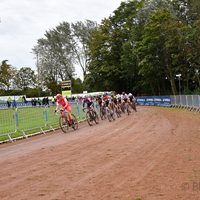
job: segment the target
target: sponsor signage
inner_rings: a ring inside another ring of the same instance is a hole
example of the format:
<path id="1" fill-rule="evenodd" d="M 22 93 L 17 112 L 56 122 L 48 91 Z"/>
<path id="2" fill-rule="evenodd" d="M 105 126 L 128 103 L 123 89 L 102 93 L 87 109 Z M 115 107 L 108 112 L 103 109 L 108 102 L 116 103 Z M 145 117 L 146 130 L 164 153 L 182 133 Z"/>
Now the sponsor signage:
<path id="1" fill-rule="evenodd" d="M 71 96 L 72 95 L 71 90 L 71 80 L 67 80 L 69 81 L 63 81 L 61 82 L 61 86 L 62 96 Z"/>
<path id="2" fill-rule="evenodd" d="M 171 106 L 171 97 L 169 96 L 151 96 L 149 97 L 136 97 L 136 101 L 138 105 L 149 105 L 164 106 Z"/>

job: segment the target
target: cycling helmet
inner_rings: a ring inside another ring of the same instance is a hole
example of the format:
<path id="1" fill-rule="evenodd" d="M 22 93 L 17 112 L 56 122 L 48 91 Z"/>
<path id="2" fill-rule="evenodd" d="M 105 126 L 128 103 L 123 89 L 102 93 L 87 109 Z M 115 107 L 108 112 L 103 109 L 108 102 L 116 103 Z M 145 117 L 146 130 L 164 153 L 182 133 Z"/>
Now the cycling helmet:
<path id="1" fill-rule="evenodd" d="M 96 95 L 96 98 L 99 98 L 99 95 Z"/>
<path id="2" fill-rule="evenodd" d="M 125 92 L 122 92 L 122 95 L 125 95 Z"/>
<path id="3" fill-rule="evenodd" d="M 57 94 L 56 97 L 56 99 L 58 99 L 62 98 L 62 95 L 61 94 Z"/>
<path id="4" fill-rule="evenodd" d="M 129 93 L 129 96 L 133 96 L 132 93 Z"/>
<path id="5" fill-rule="evenodd" d="M 103 97 L 106 97 L 106 93 L 105 94 L 104 92 Z"/>
<path id="6" fill-rule="evenodd" d="M 111 96 L 112 97 L 114 97 L 113 93 Z"/>

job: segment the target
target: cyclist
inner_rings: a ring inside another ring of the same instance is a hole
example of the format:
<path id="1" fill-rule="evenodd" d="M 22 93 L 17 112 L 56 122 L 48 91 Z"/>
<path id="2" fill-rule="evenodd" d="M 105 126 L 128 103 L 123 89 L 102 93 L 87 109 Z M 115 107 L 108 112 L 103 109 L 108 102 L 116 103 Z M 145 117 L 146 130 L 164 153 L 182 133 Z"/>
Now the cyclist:
<path id="1" fill-rule="evenodd" d="M 59 107 L 59 104 L 61 104 L 61 110 L 67 110 L 67 112 L 69 117 L 69 121 L 71 124 L 71 119 L 73 119 L 71 115 L 71 107 L 70 103 L 67 99 L 67 98 L 62 96 L 61 94 L 57 94 L 56 97 L 57 100 L 56 103 L 57 106 L 54 112 L 56 113 Z"/>
<path id="2" fill-rule="evenodd" d="M 129 104 L 126 103 L 129 101 L 128 95 L 124 92 L 122 92 L 122 96 L 121 97 L 123 105 L 124 103 L 126 107 L 127 105 L 127 110 L 128 108 L 130 112 L 131 112 L 129 108 Z"/>
<path id="3" fill-rule="evenodd" d="M 99 105 L 99 109 L 101 118 L 103 118 L 104 111 L 103 108 L 104 108 L 103 105 L 103 101 L 101 97 L 101 95 L 96 95 L 96 100 L 95 101 L 96 109 Z"/>
<path id="4" fill-rule="evenodd" d="M 111 98 L 111 105 L 113 112 L 116 104 L 117 106 L 117 100 L 116 95 L 115 97 L 112 93 Z"/>
<path id="5" fill-rule="evenodd" d="M 84 110 L 84 106 L 86 102 L 87 106 L 87 109 L 91 108 L 91 109 L 95 114 L 96 112 L 94 109 L 94 105 L 90 97 L 84 96 L 83 101 L 83 106 L 82 110 Z"/>
<path id="6" fill-rule="evenodd" d="M 101 109 L 102 103 L 102 97 L 101 99 L 100 95 L 96 95 L 96 106 L 99 106 Z"/>
<path id="7" fill-rule="evenodd" d="M 118 102 L 118 107 L 120 111 L 121 114 L 122 112 L 122 107 L 121 103 L 122 105 L 121 95 L 118 94 L 117 98 Z"/>
<path id="8" fill-rule="evenodd" d="M 120 95 L 117 95 L 116 97 L 115 95 L 113 101 L 118 108 L 120 112 L 121 113 L 122 113 L 121 108 L 121 99 Z"/>
<path id="9" fill-rule="evenodd" d="M 129 98 L 130 104 L 132 104 L 134 110 L 137 112 L 135 104 L 136 100 L 134 96 L 130 93 L 129 94 Z"/>
<path id="10" fill-rule="evenodd" d="M 111 108 L 110 103 L 110 97 L 106 94 L 108 93 L 104 93 L 103 96 L 102 101 L 103 99 L 103 106 L 105 106 L 107 111 L 108 108 L 111 112 L 111 115 L 114 114 Z"/>

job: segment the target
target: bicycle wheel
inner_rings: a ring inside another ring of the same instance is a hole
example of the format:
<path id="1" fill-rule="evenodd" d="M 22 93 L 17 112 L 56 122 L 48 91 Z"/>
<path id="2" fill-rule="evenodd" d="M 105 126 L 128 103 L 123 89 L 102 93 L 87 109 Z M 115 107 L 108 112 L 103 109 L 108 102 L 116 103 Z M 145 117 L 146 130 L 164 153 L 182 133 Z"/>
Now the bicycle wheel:
<path id="1" fill-rule="evenodd" d="M 106 111 L 104 107 L 103 114 L 104 119 L 106 119 Z"/>
<path id="2" fill-rule="evenodd" d="M 104 119 L 103 112 L 102 108 L 100 108 L 100 115 L 102 121 Z"/>
<path id="3" fill-rule="evenodd" d="M 136 113 L 137 111 L 135 103 L 133 103 L 133 111 L 134 109 Z"/>
<path id="4" fill-rule="evenodd" d="M 114 111 L 111 111 L 111 116 L 114 121 L 115 119 L 115 115 Z"/>
<path id="5" fill-rule="evenodd" d="M 75 114 L 71 114 L 72 118 L 73 116 L 72 123 L 72 128 L 75 130 L 79 129 L 78 128 L 78 122 L 75 116 L 73 115 Z"/>
<path id="6" fill-rule="evenodd" d="M 124 114 L 125 112 L 125 107 L 122 103 L 121 105 L 121 109 Z"/>
<path id="7" fill-rule="evenodd" d="M 116 106 L 115 111 L 115 112 L 118 118 L 121 117 L 120 113 L 118 108 Z"/>
<path id="8" fill-rule="evenodd" d="M 87 121 L 90 126 L 92 126 L 93 122 L 92 115 L 90 111 L 87 111 L 86 116 Z"/>
<path id="9" fill-rule="evenodd" d="M 93 115 L 95 123 L 98 124 L 99 123 L 99 119 L 98 114 L 93 112 Z"/>
<path id="10" fill-rule="evenodd" d="M 130 115 L 131 112 L 128 107 L 127 110 L 128 115 Z"/>
<path id="11" fill-rule="evenodd" d="M 61 115 L 59 118 L 59 124 L 61 128 L 64 133 L 67 133 L 69 128 L 67 119 L 63 116 Z"/>
<path id="12" fill-rule="evenodd" d="M 110 122 L 112 121 L 111 116 L 109 111 L 107 109 L 107 117 Z"/>

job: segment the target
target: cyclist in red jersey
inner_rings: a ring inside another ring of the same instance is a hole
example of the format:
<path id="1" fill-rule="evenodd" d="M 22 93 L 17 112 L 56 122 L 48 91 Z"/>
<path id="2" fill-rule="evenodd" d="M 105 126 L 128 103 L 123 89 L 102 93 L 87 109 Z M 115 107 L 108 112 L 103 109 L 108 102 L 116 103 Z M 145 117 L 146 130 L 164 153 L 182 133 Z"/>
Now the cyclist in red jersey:
<path id="1" fill-rule="evenodd" d="M 108 107 L 111 112 L 111 115 L 115 113 L 113 112 L 111 107 L 110 104 L 110 97 L 106 94 L 108 93 L 104 93 L 103 96 L 102 101 L 103 99 L 103 106 L 105 106 L 106 110 Z"/>
<path id="2" fill-rule="evenodd" d="M 70 102 L 65 98 L 67 97 L 63 97 L 61 94 L 57 94 L 56 99 L 57 99 L 56 104 L 57 106 L 54 112 L 58 112 L 57 111 L 59 107 L 59 104 L 61 104 L 61 109 L 63 110 L 67 110 L 67 111 L 69 118 L 70 123 L 72 118 L 71 113 L 71 107 Z"/>

